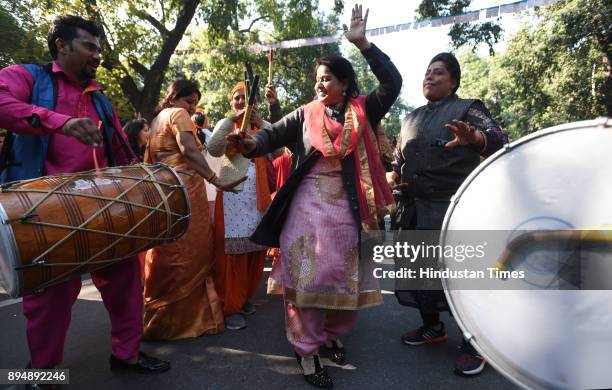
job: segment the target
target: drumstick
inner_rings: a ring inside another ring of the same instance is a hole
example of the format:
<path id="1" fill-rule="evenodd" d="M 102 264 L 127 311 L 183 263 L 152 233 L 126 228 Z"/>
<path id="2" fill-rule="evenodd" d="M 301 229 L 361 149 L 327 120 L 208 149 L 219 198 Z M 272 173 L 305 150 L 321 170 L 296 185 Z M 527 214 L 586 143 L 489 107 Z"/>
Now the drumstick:
<path id="1" fill-rule="evenodd" d="M 251 86 L 251 82 L 250 79 L 245 79 L 245 99 L 247 102 L 250 95 Z"/>
<path id="2" fill-rule="evenodd" d="M 97 158 L 96 150 L 96 146 L 94 146 L 92 151 L 93 153 L 93 157 L 95 170 L 96 172 L 96 176 L 100 178 L 102 177 L 102 175 L 99 164 Z M 98 130 L 102 131 L 102 121 L 99 121 L 98 124 Z"/>
<path id="3" fill-rule="evenodd" d="M 255 75 L 253 80 L 253 84 L 249 92 L 248 99 L 248 103 L 244 112 L 242 124 L 240 130 L 241 134 L 245 134 L 249 123 L 249 119 L 253 108 L 255 97 L 258 85 L 259 79 L 259 75 Z"/>
<path id="4" fill-rule="evenodd" d="M 524 233 L 515 238 L 509 243 L 505 247 L 493 267 L 498 270 L 506 270 L 511 259 L 513 259 L 520 248 L 535 242 L 544 242 L 557 240 L 562 241 L 568 244 L 582 245 L 605 242 L 612 242 L 612 236 L 609 231 L 591 231 L 583 228 L 581 229 L 550 231 L 533 231 Z M 506 276 L 500 279 L 505 280 Z"/>
<path id="5" fill-rule="evenodd" d="M 269 65 L 268 72 L 268 85 L 272 85 L 273 71 L 273 50 L 274 49 L 270 48 L 268 54 L 268 61 Z"/>

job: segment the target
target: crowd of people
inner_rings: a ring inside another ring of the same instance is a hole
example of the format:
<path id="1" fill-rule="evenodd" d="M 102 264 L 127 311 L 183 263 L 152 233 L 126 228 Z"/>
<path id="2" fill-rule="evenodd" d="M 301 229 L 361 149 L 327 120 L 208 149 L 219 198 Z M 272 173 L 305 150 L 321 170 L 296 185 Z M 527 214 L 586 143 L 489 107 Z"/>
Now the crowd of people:
<path id="1" fill-rule="evenodd" d="M 430 62 L 423 81 L 423 93 L 429 102 L 406 117 L 393 151 L 379 125 L 400 93 L 403 79 L 389 57 L 365 37 L 368 12 L 356 5 L 344 37 L 359 49 L 379 83 L 375 90 L 361 95 L 351 62 L 339 55 L 329 55 L 316 60 L 313 101 L 284 115 L 274 86 L 266 84 L 264 98 L 269 110 L 265 121 L 257 108 L 247 111 L 248 86 L 240 82 L 227 94 L 231 114 L 210 128 L 206 114 L 198 105 L 203 93 L 193 81 L 172 81 L 151 122 L 141 119 L 131 120 L 121 127 L 115 110 L 105 125 L 114 127 L 112 139 L 105 139 L 97 124 L 104 118 L 93 98 L 106 99 L 94 79 L 100 62 L 100 29 L 92 22 L 74 15 L 56 18 L 47 37 L 52 63 L 35 68 L 16 64 L 0 70 L 0 128 L 8 129 L 8 151 L 2 153 L 2 182 L 94 169 L 95 161 L 102 166 L 160 162 L 175 168 L 182 178 L 191 206 L 191 222 L 183 237 L 90 274 L 110 315 L 112 330 L 111 369 L 155 373 L 170 370 L 170 363 L 140 352 L 140 340 L 174 340 L 246 328 L 246 318 L 257 311 L 251 300 L 261 283 L 266 256 L 274 258 L 267 291 L 283 295 L 287 338 L 307 382 L 318 388 L 331 388 L 334 384 L 319 355 L 324 352 L 336 364 L 346 364 L 348 352 L 340 339 L 355 326 L 358 310 L 384 303 L 376 280 L 359 256 L 360 232 L 379 229 L 385 215 L 392 213 L 393 229 L 440 229 L 446 208 L 462 181 L 480 162 L 507 142 L 507 138 L 480 100 L 457 98 L 461 75 L 459 63 L 451 53 L 437 54 Z M 31 368 L 53 368 L 62 363 L 64 344 L 74 302 L 82 284 L 78 277 L 22 299 Z M 447 337 L 439 312 L 449 309 L 441 291 L 395 291 L 399 303 L 419 309 L 424 325 L 400 337 L 408 346 L 444 341 Z M 469 343 L 464 342 L 454 370 L 466 376 L 480 373 L 486 362 Z M 55 82 L 55 99 L 42 89 L 50 78 Z M 127 139 L 130 151 L 126 151 L 121 138 Z"/>

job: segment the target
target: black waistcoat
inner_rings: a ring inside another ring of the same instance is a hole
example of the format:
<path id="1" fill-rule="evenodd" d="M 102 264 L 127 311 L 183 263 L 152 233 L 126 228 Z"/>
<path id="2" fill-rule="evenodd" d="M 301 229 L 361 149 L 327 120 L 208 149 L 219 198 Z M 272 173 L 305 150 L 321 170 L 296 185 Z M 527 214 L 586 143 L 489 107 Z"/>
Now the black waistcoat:
<path id="1" fill-rule="evenodd" d="M 402 123 L 401 136 L 401 151 L 405 162 L 401 167 L 401 177 L 403 182 L 409 183 L 409 188 L 403 195 L 409 198 L 435 199 L 444 200 L 449 199 L 457 190 L 463 181 L 479 163 L 479 152 L 471 145 L 465 145 L 452 148 L 445 148 L 444 144 L 452 140 L 455 135 L 443 126 L 455 119 L 462 120 L 475 100 L 460 99 L 455 96 L 450 96 L 440 101 L 423 106 L 412 112 Z"/>

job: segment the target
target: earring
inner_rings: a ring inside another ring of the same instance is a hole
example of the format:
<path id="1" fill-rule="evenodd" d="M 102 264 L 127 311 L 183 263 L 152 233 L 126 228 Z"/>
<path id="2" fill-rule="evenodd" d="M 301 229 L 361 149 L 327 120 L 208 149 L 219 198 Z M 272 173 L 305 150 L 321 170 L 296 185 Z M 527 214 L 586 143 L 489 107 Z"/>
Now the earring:
<path id="1" fill-rule="evenodd" d="M 342 95 L 344 96 L 348 95 L 346 93 L 346 89 L 345 91 L 344 89 Z"/>

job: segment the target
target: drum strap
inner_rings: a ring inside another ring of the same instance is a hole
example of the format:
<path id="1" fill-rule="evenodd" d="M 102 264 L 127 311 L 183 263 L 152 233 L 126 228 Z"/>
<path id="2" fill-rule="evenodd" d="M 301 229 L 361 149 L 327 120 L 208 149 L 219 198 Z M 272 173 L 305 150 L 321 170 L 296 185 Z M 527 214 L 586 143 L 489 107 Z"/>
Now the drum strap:
<path id="1" fill-rule="evenodd" d="M 103 123 L 105 126 L 105 131 L 103 132 L 107 155 L 109 159 L 109 165 L 114 166 L 115 164 L 115 160 L 112 151 L 112 139 L 116 137 L 119 141 L 123 150 L 125 157 L 130 161 L 136 161 L 138 160 L 135 154 L 127 144 L 123 136 L 115 126 L 112 113 L 110 108 L 110 104 L 103 94 L 97 91 L 91 93 L 96 107 L 103 118 Z"/>

